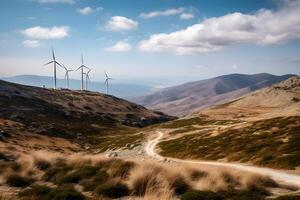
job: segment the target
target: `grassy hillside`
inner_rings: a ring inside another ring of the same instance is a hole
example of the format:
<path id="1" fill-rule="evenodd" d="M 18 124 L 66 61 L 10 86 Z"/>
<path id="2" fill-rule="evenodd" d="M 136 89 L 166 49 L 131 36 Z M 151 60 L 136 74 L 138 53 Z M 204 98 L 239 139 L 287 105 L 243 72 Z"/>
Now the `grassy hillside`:
<path id="1" fill-rule="evenodd" d="M 217 160 L 247 163 L 264 166 L 286 169 L 295 169 L 300 166 L 300 77 L 294 77 L 277 84 L 251 93 L 234 100 L 209 108 L 194 116 L 169 122 L 158 126 L 170 135 L 167 140 L 160 143 L 161 154 L 165 156 L 206 160 Z"/>
<path id="2" fill-rule="evenodd" d="M 294 116 L 292 117 L 280 117 L 271 119 L 255 121 L 244 127 L 236 128 L 227 128 L 218 131 L 218 134 L 214 134 L 213 130 L 205 132 L 189 134 L 178 138 L 165 141 L 160 143 L 161 153 L 163 156 L 177 157 L 185 159 L 189 158 L 205 160 L 215 160 L 224 159 L 228 161 L 249 162 L 253 164 L 280 168 L 291 169 L 300 166 L 300 116 Z M 196 119 L 194 118 L 190 120 L 179 121 L 178 124 L 183 123 L 190 127 L 191 124 L 196 125 L 228 124 L 228 121 L 205 121 L 208 123 L 201 123 L 202 122 L 199 118 L 199 123 L 192 123 Z M 175 127 L 170 125 L 165 127 Z M 180 135 L 180 130 L 179 128 L 178 133 Z M 197 130 L 196 128 L 189 130 Z M 181 133 L 183 135 L 184 130 Z"/>
<path id="3" fill-rule="evenodd" d="M 0 81 L 0 121 L 10 121 L 15 126 L 7 126 L 3 122 L 0 128 L 12 135 L 19 133 L 29 133 L 66 138 L 81 144 L 104 144 L 100 147 L 104 150 L 110 145 L 106 142 L 113 136 L 117 137 L 124 134 L 123 142 L 119 141 L 115 146 L 121 145 L 127 141 L 132 141 L 140 137 L 128 135 L 138 132 L 138 129 L 145 126 L 170 120 L 175 119 L 162 113 L 151 111 L 139 105 L 112 96 L 94 92 L 86 91 L 56 90 L 26 86 Z"/>

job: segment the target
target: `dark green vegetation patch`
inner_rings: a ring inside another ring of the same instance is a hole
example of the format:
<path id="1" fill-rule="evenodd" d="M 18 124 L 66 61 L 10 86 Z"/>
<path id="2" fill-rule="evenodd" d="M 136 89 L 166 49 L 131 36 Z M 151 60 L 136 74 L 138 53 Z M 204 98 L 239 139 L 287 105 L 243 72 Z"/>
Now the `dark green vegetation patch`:
<path id="1" fill-rule="evenodd" d="M 214 160 L 226 158 L 230 161 L 248 162 L 250 161 L 255 164 L 265 166 L 269 166 L 279 168 L 292 169 L 300 165 L 300 117 L 298 116 L 284 118 L 282 117 L 253 122 L 251 125 L 243 128 L 226 130 L 216 136 L 208 136 L 208 134 L 199 134 L 199 133 L 187 135 L 176 139 L 162 142 L 159 145 L 162 150 L 162 155 L 166 156 L 184 158 L 196 158 L 208 160 Z M 182 121 L 178 124 L 182 125 L 186 121 Z"/>

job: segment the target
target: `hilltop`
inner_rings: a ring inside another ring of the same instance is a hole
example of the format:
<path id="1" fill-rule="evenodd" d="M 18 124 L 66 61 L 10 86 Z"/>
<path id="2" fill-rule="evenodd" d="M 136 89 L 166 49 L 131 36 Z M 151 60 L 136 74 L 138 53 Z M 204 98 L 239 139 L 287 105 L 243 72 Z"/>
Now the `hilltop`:
<path id="1" fill-rule="evenodd" d="M 134 101 L 151 109 L 157 110 L 176 116 L 182 116 L 197 112 L 213 105 L 219 104 L 229 99 L 236 98 L 255 90 L 272 85 L 273 84 L 287 79 L 295 75 L 289 75 L 277 76 L 265 73 L 260 74 L 249 75 L 239 74 L 230 74 L 209 79 L 192 82 L 172 87 L 166 88 L 152 94 L 140 97 L 134 99 Z"/>
<path id="2" fill-rule="evenodd" d="M 152 124 L 175 119 L 162 113 L 149 110 L 141 106 L 116 97 L 95 92 L 85 91 L 60 90 L 46 89 L 37 87 L 27 86 L 1 81 L 0 82 L 0 120 L 9 120 L 10 122 L 17 123 L 27 131 L 44 135 L 54 136 L 72 139 L 82 136 L 97 135 L 97 136 L 110 135 L 114 133 L 118 129 L 118 134 L 125 130 L 131 130 L 135 127 L 143 127 Z M 3 129 L 8 128 L 4 126 Z"/>
<path id="3" fill-rule="evenodd" d="M 141 82 L 136 82 L 122 81 L 114 81 L 111 85 L 111 93 L 115 96 L 122 98 L 128 99 L 130 97 L 134 97 L 148 94 L 149 92 L 153 91 L 154 87 L 149 84 Z M 44 86 L 50 89 L 53 85 L 53 77 L 48 76 L 30 75 L 17 75 L 19 76 L 8 77 L 4 77 L 0 78 L 2 80 L 19 84 L 40 87 Z M 91 81 L 89 84 L 89 90 L 98 92 L 105 93 L 104 83 L 102 82 Z M 71 79 L 69 80 L 70 88 L 74 90 L 80 88 L 81 80 Z M 65 87 L 66 83 L 65 79 L 58 78 L 57 83 L 59 87 Z"/>

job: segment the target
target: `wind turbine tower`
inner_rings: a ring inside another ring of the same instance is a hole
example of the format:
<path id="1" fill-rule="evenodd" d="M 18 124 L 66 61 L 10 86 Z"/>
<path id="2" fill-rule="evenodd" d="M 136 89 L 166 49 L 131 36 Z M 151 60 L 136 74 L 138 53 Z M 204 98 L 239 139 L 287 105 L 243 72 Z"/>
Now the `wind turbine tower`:
<path id="1" fill-rule="evenodd" d="M 92 69 L 89 69 L 87 73 L 85 73 L 83 74 L 87 77 L 84 78 L 86 78 L 85 89 L 88 90 L 88 83 L 90 80 L 89 73 L 90 73 Z"/>
<path id="2" fill-rule="evenodd" d="M 106 92 L 108 95 L 109 91 L 109 80 L 115 80 L 111 78 L 110 78 L 106 72 L 105 70 L 105 73 L 106 79 L 104 85 L 106 85 Z"/>
<path id="3" fill-rule="evenodd" d="M 66 83 L 66 88 L 69 89 L 69 73 L 75 70 L 71 69 L 73 70 L 68 69 L 63 65 L 62 65 L 65 70 L 65 78 L 64 76 Z"/>
<path id="4" fill-rule="evenodd" d="M 84 65 L 83 56 L 82 54 L 81 58 L 82 64 L 81 65 L 76 71 L 80 69 L 81 69 L 81 90 L 84 90 L 84 68 L 89 69 L 89 68 Z"/>
<path id="5" fill-rule="evenodd" d="M 54 80 L 54 89 L 58 88 L 57 87 L 57 83 L 56 72 L 56 65 L 59 65 L 61 67 L 63 66 L 55 60 L 57 59 L 55 57 L 54 51 L 52 46 L 52 61 L 49 62 L 43 65 L 45 66 L 53 63 L 54 67 L 54 78 L 53 76 Z"/>

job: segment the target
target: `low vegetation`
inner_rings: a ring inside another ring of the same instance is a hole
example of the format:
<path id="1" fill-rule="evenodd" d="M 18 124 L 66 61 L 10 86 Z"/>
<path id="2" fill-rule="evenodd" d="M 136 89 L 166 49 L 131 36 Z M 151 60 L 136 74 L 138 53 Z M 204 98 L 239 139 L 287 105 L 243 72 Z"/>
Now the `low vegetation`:
<path id="1" fill-rule="evenodd" d="M 113 199 L 125 197 L 132 197 L 150 199 L 173 199 L 175 196 L 182 199 L 217 199 L 221 198 L 232 199 L 255 199 L 260 200 L 270 195 L 267 188 L 273 188 L 282 187 L 267 177 L 261 177 L 245 176 L 234 171 L 222 170 L 217 172 L 181 165 L 175 168 L 166 164 L 160 164 L 148 162 L 138 164 L 134 162 L 117 159 L 107 159 L 103 157 L 79 154 L 64 157 L 47 154 L 38 154 L 34 153 L 32 157 L 28 154 L 21 159 L 16 160 L 22 167 L 19 172 L 15 172 L 7 168 L 0 177 L 6 179 L 6 185 L 20 192 L 17 199 L 26 200 L 89 200 L 91 196 L 95 199 Z M 29 160 L 34 165 L 27 165 Z"/>
<path id="2" fill-rule="evenodd" d="M 235 124 L 240 122 L 242 121 L 236 120 L 217 120 L 209 119 L 205 116 L 199 116 L 201 117 L 196 117 L 184 119 L 181 119 L 165 123 L 159 126 L 162 128 L 174 129 L 179 128 L 185 128 L 190 127 L 194 125 L 202 126 L 211 125 L 226 125 Z"/>
<path id="3" fill-rule="evenodd" d="M 33 200 L 85 200 L 86 198 L 84 195 L 79 192 L 76 191 L 73 187 L 69 186 L 51 188 L 46 186 L 39 185 L 35 185 L 29 189 L 20 192 L 19 195 L 20 198 L 26 200 L 28 199 Z"/>
<path id="4" fill-rule="evenodd" d="M 183 136 L 179 138 L 162 142 L 158 145 L 161 149 L 161 154 L 165 156 L 183 158 L 194 158 L 208 160 L 216 160 L 225 158 L 230 161 L 251 162 L 258 165 L 289 169 L 293 169 L 300 165 L 300 117 L 298 116 L 284 118 L 280 117 L 271 119 L 257 121 L 244 128 L 233 128 L 222 131 L 219 135 L 210 136 L 201 132 Z M 195 118 L 189 122 L 190 124 L 194 123 Z M 180 123 L 182 126 L 182 121 Z"/>

